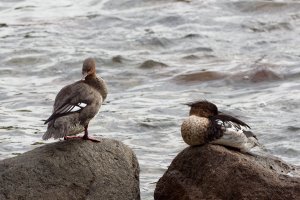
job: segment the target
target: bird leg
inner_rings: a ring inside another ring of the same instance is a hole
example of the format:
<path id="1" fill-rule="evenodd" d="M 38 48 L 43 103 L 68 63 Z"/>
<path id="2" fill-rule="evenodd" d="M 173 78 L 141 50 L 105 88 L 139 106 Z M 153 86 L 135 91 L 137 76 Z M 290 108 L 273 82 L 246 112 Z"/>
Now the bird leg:
<path id="1" fill-rule="evenodd" d="M 84 132 L 84 136 L 81 138 L 84 140 L 89 140 L 93 142 L 101 142 L 99 140 L 91 138 L 88 136 L 88 125 L 87 125 L 83 128 L 85 129 Z"/>

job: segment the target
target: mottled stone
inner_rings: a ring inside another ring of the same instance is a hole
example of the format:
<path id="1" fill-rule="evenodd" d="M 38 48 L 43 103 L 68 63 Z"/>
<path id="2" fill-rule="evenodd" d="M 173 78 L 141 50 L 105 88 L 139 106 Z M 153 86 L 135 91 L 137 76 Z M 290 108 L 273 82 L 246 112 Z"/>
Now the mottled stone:
<path id="1" fill-rule="evenodd" d="M 137 159 L 135 155 L 131 149 L 119 141 L 108 139 L 101 139 L 99 143 L 78 139 L 68 139 L 70 140 L 48 144 L 18 156 L 0 161 L 0 200 L 8 199 L 15 200 L 15 199 L 30 200 L 40 199 L 47 200 L 87 199 L 92 200 L 136 200 L 140 199 L 139 184 L 139 167 Z"/>
<path id="2" fill-rule="evenodd" d="M 195 146 L 187 148 L 177 155 L 163 176 L 157 183 L 154 195 L 154 200 L 187 200 L 210 199 L 220 199 L 243 200 L 254 199 L 291 200 L 297 200 L 300 196 L 300 185 L 299 168 L 288 164 L 276 158 L 266 157 L 252 156 L 235 151 L 230 150 L 222 146 L 208 144 L 201 146 Z"/>

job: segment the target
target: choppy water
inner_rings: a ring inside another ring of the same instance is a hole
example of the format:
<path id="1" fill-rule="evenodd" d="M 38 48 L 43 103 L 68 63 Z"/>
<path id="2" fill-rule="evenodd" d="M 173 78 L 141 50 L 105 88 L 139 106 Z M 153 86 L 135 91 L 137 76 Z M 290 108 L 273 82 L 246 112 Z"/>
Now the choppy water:
<path id="1" fill-rule="evenodd" d="M 131 0 L 113 1 L 103 0 L 73 1 L 69 0 L 46 2 L 35 0 L 1 0 L 0 6 L 0 158 L 4 159 L 32 149 L 42 144 L 41 137 L 46 128 L 41 120 L 47 118 L 50 114 L 55 96 L 62 87 L 79 79 L 82 62 L 86 57 L 95 57 L 98 65 L 98 73 L 107 81 L 109 88 L 108 100 L 90 126 L 90 134 L 120 140 L 133 148 L 138 157 L 141 169 L 141 190 L 143 199 L 153 199 L 154 184 L 167 168 L 173 158 L 185 147 L 180 135 L 180 124 L 188 114 L 188 108 L 183 103 L 198 99 L 207 99 L 217 104 L 221 110 L 226 110 L 240 117 L 250 125 L 260 140 L 270 152 L 293 164 L 300 165 L 300 127 L 299 123 L 300 103 L 300 3 L 296 1 L 270 1 L 192 0 L 188 1 L 164 0 Z"/>

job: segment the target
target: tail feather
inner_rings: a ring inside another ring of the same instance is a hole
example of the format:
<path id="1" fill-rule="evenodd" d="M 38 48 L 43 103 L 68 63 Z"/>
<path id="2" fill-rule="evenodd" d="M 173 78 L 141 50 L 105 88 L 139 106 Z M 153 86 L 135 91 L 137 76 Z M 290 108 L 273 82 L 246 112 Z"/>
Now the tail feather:
<path id="1" fill-rule="evenodd" d="M 52 132 L 51 132 L 47 130 L 42 137 L 43 140 L 47 140 L 52 137 Z"/>
<path id="2" fill-rule="evenodd" d="M 42 137 L 43 140 L 47 140 L 51 138 L 52 136 L 55 139 L 61 138 L 67 135 L 67 132 L 63 131 L 59 129 L 55 129 L 54 127 L 48 127 L 48 129 L 44 134 Z"/>
<path id="3" fill-rule="evenodd" d="M 53 137 L 55 139 L 61 138 L 65 136 L 66 136 L 67 132 L 68 132 L 68 128 L 65 126 L 60 125 L 60 124 L 56 124 L 57 121 L 59 123 L 59 120 L 57 120 L 55 121 L 50 121 L 50 124 L 49 122 L 47 130 L 42 137 L 43 140 L 47 140 Z"/>
<path id="4" fill-rule="evenodd" d="M 59 139 L 57 138 L 62 138 L 65 136 L 75 135 L 84 131 L 84 126 L 80 124 L 79 119 L 78 121 L 79 115 L 78 117 L 79 113 L 73 113 L 72 115 L 68 115 L 49 121 L 48 125 L 47 130 L 42 137 L 43 140 L 46 140 L 50 138 Z"/>

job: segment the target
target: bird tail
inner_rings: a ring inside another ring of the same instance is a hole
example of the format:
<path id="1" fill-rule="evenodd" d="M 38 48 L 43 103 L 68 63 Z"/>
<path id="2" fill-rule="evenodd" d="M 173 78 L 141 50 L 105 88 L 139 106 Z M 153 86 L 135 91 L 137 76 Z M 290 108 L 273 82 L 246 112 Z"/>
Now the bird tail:
<path id="1" fill-rule="evenodd" d="M 250 149 L 248 153 L 254 155 L 258 155 L 262 156 L 269 155 L 269 153 L 267 149 L 261 144 L 260 144 L 256 138 L 252 138 L 254 139 L 251 138 L 253 142 L 254 142 L 254 146 Z"/>
<path id="2" fill-rule="evenodd" d="M 47 140 L 52 137 L 52 132 L 51 132 L 47 130 L 42 137 L 43 140 Z"/>

